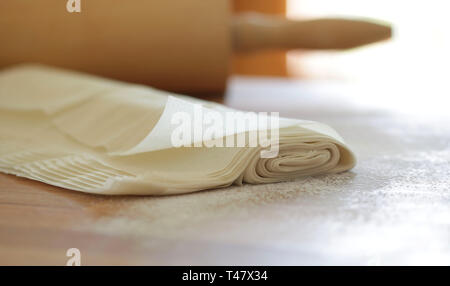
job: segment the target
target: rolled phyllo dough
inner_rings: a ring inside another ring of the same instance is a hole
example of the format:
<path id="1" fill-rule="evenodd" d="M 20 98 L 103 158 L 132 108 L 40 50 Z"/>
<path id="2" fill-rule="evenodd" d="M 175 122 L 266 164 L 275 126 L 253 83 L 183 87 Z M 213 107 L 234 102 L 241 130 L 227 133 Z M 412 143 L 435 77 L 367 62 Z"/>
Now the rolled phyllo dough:
<path id="1" fill-rule="evenodd" d="M 351 169 L 355 164 L 355 157 L 343 140 L 332 128 L 318 122 L 281 118 L 277 118 L 277 125 L 267 124 L 262 127 L 246 124 L 244 129 L 227 129 L 229 121 L 223 120 L 223 132 L 210 137 L 189 136 L 180 147 L 174 144 L 174 135 L 179 127 L 174 120 L 177 114 L 192 115 L 195 119 L 196 113 L 226 115 L 239 112 L 219 104 L 156 90 L 149 87 L 119 82 L 75 72 L 36 65 L 23 65 L 0 71 L 0 171 L 68 189 L 91 193 L 114 195 L 122 194 L 155 195 L 184 193 L 245 183 L 257 184 L 278 182 L 300 177 L 341 172 Z M 264 142 L 274 144 L 250 144 L 250 137 L 253 133 L 269 135 Z M 244 144 L 230 146 L 216 142 L 236 142 L 239 135 L 243 135 Z M 199 126 L 193 125 L 205 129 L 206 123 L 201 121 Z M 266 119 L 271 120 L 275 115 L 269 114 Z M 276 146 L 276 152 L 269 153 Z"/>

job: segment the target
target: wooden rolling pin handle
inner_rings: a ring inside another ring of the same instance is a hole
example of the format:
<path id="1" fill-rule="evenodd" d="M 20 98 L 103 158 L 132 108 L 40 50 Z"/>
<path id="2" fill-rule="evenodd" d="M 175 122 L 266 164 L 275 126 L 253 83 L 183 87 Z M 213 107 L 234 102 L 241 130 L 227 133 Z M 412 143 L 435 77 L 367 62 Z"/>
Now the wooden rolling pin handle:
<path id="1" fill-rule="evenodd" d="M 250 51 L 262 49 L 347 49 L 387 39 L 391 37 L 391 26 L 360 20 L 338 19 L 328 18 L 312 20 L 290 20 L 280 17 L 270 16 L 254 13 L 235 16 L 232 23 L 233 43 L 234 51 Z"/>

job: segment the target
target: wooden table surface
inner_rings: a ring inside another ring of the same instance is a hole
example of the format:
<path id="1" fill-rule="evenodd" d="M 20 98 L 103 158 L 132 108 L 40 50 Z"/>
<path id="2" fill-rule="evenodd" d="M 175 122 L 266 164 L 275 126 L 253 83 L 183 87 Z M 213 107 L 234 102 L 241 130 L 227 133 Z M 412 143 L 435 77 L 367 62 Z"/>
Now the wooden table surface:
<path id="1" fill-rule="evenodd" d="M 281 115 L 320 121 L 330 125 L 337 129 L 358 155 L 358 166 L 350 172 L 334 175 L 302 179 L 291 182 L 255 186 L 249 185 L 176 196 L 154 197 L 113 197 L 84 194 L 9 175 L 0 174 L 0 265 L 66 265 L 66 249 L 77 248 L 81 251 L 81 265 L 187 265 L 256 264 L 260 265 L 347 264 L 450 264 L 450 147 L 450 117 L 441 107 L 442 93 L 420 99 L 413 96 L 414 87 L 404 94 L 390 85 L 348 84 L 339 81 L 297 81 L 288 79 L 235 77 L 231 79 L 225 101 L 229 106 L 256 111 L 280 111 Z M 408 99 L 417 100 L 415 106 Z"/>

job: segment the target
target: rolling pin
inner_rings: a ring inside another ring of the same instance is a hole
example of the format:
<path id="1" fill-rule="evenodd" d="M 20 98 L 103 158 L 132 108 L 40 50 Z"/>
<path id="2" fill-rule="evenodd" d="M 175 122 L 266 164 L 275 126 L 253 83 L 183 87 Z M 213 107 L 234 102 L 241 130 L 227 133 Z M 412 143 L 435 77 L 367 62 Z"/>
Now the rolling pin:
<path id="1" fill-rule="evenodd" d="M 230 58 L 233 52 L 250 52 L 263 49 L 346 49 L 390 38 L 391 30 L 389 26 L 360 20 L 324 19 L 297 21 L 254 13 L 232 16 L 230 4 L 227 0 L 206 1 L 202 0 L 94 0 L 81 0 L 80 12 L 68 12 L 66 0 L 0 0 L 0 68 L 24 62 L 35 62 L 77 70 L 126 81 L 144 84 L 171 91 L 189 93 L 211 93 L 223 91 L 229 74 Z"/>

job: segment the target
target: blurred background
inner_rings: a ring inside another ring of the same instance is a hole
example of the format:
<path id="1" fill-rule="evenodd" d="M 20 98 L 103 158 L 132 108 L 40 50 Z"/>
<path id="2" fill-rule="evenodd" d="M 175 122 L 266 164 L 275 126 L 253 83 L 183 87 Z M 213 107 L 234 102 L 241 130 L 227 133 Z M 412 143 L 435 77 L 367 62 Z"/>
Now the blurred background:
<path id="1" fill-rule="evenodd" d="M 284 15 L 293 19 L 305 19 L 323 17 L 371 18 L 391 23 L 393 30 L 393 36 L 391 40 L 344 51 L 291 51 L 287 53 L 272 51 L 235 55 L 233 61 L 233 73 L 239 75 L 256 76 L 274 76 L 315 81 L 345 81 L 358 87 L 359 84 L 372 87 L 356 95 L 364 98 L 367 104 L 374 106 L 390 104 L 382 107 L 400 108 L 416 113 L 446 113 L 449 100 L 449 89 L 447 83 L 450 58 L 448 52 L 450 48 L 450 18 L 446 15 L 450 8 L 448 1 L 437 0 L 425 1 L 418 0 L 408 1 L 390 1 L 386 0 L 370 1 L 344 0 L 340 1 L 325 0 L 234 0 L 234 11 L 257 11 L 264 13 Z"/>

